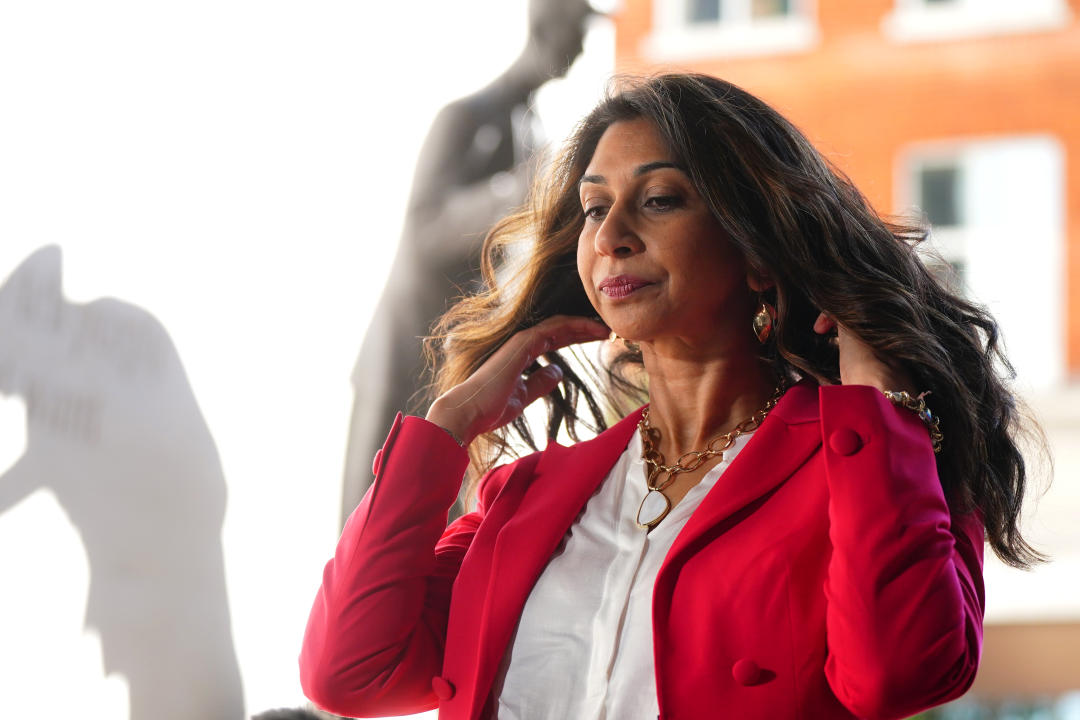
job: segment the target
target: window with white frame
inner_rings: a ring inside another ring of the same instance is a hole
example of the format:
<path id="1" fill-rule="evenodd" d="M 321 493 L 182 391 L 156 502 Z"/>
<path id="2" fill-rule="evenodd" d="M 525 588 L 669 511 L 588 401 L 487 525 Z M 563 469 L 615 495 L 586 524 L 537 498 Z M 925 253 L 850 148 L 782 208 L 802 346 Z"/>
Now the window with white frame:
<path id="1" fill-rule="evenodd" d="M 770 19 L 787 17 L 793 15 L 793 0 L 686 0 L 684 5 L 687 24 L 730 22 L 741 20 L 759 21 Z"/>
<path id="2" fill-rule="evenodd" d="M 941 228 L 950 228 L 962 225 L 962 208 L 961 204 L 962 186 L 962 164 L 956 159 L 951 159 L 944 162 L 933 162 L 924 164 L 918 168 L 916 177 L 917 199 L 928 221 L 934 226 Z"/>
<path id="3" fill-rule="evenodd" d="M 1034 389 L 1052 386 L 1064 377 L 1065 359 L 1064 338 L 1065 274 L 1063 262 L 1065 242 L 1063 150 L 1055 138 L 1044 136 L 1025 136 L 1000 139 L 916 145 L 903 154 L 898 165 L 898 207 L 914 208 L 931 226 L 930 240 L 923 248 L 929 268 L 956 290 L 990 309 L 1001 326 L 1010 360 L 1015 364 L 1022 387 Z"/>
<path id="4" fill-rule="evenodd" d="M 815 0 L 654 0 L 654 17 L 653 32 L 646 42 L 645 50 L 655 61 L 684 60 L 709 57 L 776 54 L 803 51 L 813 47 L 818 39 Z"/>
<path id="5" fill-rule="evenodd" d="M 1073 17 L 1067 0 L 895 0 L 894 10 L 883 20 L 883 30 L 888 37 L 899 42 L 924 42 L 984 35 L 1025 33 L 1065 27 Z"/>
<path id="6" fill-rule="evenodd" d="M 963 240 L 964 213 L 963 199 L 963 162 L 959 156 L 940 155 L 913 161 L 910 171 L 911 197 L 922 217 L 933 229 L 932 252 L 926 254 L 926 260 L 929 267 L 938 278 L 955 291 L 965 293 L 967 270 Z"/>

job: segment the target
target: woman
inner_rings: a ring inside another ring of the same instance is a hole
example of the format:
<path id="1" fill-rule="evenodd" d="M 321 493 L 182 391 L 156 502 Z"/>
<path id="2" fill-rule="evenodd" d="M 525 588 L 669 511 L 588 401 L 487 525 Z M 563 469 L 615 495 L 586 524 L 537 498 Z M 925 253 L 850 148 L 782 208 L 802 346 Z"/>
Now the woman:
<path id="1" fill-rule="evenodd" d="M 900 718 L 956 697 L 970 687 L 981 650 L 983 536 L 1005 561 L 1021 566 L 1039 559 L 1016 529 L 1026 472 L 1013 436 L 1017 411 L 994 363 L 1006 368 L 992 317 L 950 293 L 927 272 L 912 246 L 920 231 L 886 224 L 793 126 L 762 102 L 726 82 L 698 75 L 665 75 L 637 83 L 602 102 L 581 124 L 530 208 L 497 227 L 484 245 L 488 293 L 459 302 L 438 327 L 436 398 L 426 418 L 398 418 L 375 462 L 375 484 L 346 525 L 311 614 L 301 657 L 302 684 L 313 701 L 339 714 L 372 716 L 439 708 L 443 718 Z M 632 387 L 624 370 L 640 366 L 647 378 L 648 403 L 590 441 L 548 448 L 484 474 L 475 511 L 443 528 L 467 465 L 487 470 L 505 446 L 505 427 L 538 397 L 549 400 L 549 439 L 565 424 L 572 435 L 581 397 L 603 424 L 596 396 L 556 351 L 603 338 L 611 331 L 624 350 L 609 368 L 617 387 Z M 509 246 L 522 236 L 534 238 L 527 261 L 511 268 Z"/>

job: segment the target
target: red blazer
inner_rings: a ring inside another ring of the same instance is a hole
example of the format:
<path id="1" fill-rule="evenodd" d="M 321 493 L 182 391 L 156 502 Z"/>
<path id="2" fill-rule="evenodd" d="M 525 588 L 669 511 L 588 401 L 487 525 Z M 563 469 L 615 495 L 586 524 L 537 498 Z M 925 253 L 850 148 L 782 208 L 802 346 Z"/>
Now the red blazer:
<path id="1" fill-rule="evenodd" d="M 973 682 L 981 648 L 983 528 L 975 514 L 951 518 L 938 480 L 927 430 L 912 413 L 892 406 L 877 390 L 863 386 L 818 387 L 806 381 L 791 388 L 705 498 L 679 535 L 658 574 L 653 593 L 654 654 L 659 705 L 663 720 L 899 718 L 960 696 Z M 568 447 L 556 445 L 490 472 L 481 483 L 477 510 L 444 527 L 467 463 L 467 456 L 444 431 L 418 417 L 398 418 L 375 462 L 375 482 L 346 525 L 311 612 L 300 660 L 302 687 L 316 704 L 336 714 L 371 717 L 440 708 L 440 720 L 475 720 L 489 715 L 492 682 L 525 601 L 546 561 L 625 448 L 640 416 L 640 409 L 594 439 Z"/>

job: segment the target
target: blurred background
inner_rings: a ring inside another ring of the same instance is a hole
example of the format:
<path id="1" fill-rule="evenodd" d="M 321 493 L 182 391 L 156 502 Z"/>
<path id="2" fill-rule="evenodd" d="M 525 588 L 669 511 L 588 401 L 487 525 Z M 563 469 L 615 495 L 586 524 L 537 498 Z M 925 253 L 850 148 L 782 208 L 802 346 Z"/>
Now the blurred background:
<path id="1" fill-rule="evenodd" d="M 304 704 L 295 667 L 304 622 L 351 497 L 346 458 L 355 442 L 354 367 L 392 274 L 400 237 L 411 237 L 409 188 L 425 137 L 441 108 L 486 86 L 517 59 L 528 33 L 527 0 L 394 3 L 241 1 L 159 3 L 0 2 L 0 451 L 0 699 L 3 716 L 116 720 L 179 717 L 235 718 Z M 1080 193 L 1080 0 L 608 0 L 585 25 L 584 49 L 566 75 L 527 95 L 528 150 L 559 141 L 596 100 L 611 73 L 691 68 L 725 77 L 756 93 L 791 118 L 887 214 L 921 214 L 930 220 L 943 274 L 997 314 L 1018 373 L 1018 386 L 1047 434 L 1057 464 L 1038 475 L 1025 527 L 1053 562 L 1030 573 L 1010 570 L 987 558 L 987 637 L 980 675 L 968 696 L 928 717 L 1080 719 Z M 512 203 L 515 166 L 485 178 L 491 194 Z M 499 145 L 478 129 L 471 146 Z M 193 715 L 192 695 L 208 703 Z"/>

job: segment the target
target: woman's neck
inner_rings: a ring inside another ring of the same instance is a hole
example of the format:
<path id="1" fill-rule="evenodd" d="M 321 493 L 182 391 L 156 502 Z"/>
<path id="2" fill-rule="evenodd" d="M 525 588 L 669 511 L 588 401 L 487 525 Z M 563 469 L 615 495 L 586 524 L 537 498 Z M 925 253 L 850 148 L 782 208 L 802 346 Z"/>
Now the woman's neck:
<path id="1" fill-rule="evenodd" d="M 687 451 L 703 449 L 711 439 L 734 428 L 762 408 L 775 390 L 776 380 L 770 368 L 751 351 L 714 357 L 706 359 L 665 355 L 643 344 L 642 349 L 649 380 L 650 410 L 650 424 L 659 430 L 661 436 L 660 449 L 669 464 Z"/>

